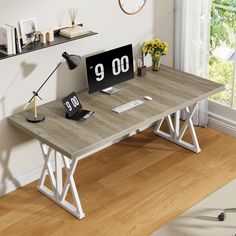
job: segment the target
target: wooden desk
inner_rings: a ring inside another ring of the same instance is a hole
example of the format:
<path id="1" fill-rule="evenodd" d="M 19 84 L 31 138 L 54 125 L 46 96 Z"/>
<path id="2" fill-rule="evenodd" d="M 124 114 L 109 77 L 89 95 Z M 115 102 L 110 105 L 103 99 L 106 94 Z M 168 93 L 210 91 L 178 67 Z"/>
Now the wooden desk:
<path id="1" fill-rule="evenodd" d="M 79 122 L 68 120 L 64 118 L 65 114 L 61 99 L 51 102 L 39 107 L 39 111 L 43 112 L 47 116 L 44 122 L 36 124 L 28 123 L 25 118 L 26 112 L 14 115 L 9 118 L 10 123 L 19 128 L 33 137 L 39 140 L 45 162 L 37 189 L 78 218 L 81 219 L 85 216 L 81 204 L 73 176 L 78 161 L 101 149 L 135 133 L 142 127 L 149 126 L 157 122 L 154 132 L 158 135 L 186 148 L 196 153 L 200 152 L 200 149 L 192 121 L 192 117 L 200 101 L 224 89 L 222 85 L 188 74 L 174 70 L 168 67 L 163 66 L 159 72 L 149 71 L 146 77 L 141 78 L 137 77 L 133 80 L 115 86 L 122 91 L 117 94 L 110 96 L 99 92 L 91 95 L 85 90 L 78 93 L 79 98 L 85 108 L 95 111 L 95 115 L 84 122 Z M 113 108 L 135 99 L 141 99 L 146 95 L 150 96 L 154 99 L 143 104 L 126 112 L 119 114 L 112 111 Z M 189 144 L 182 139 L 186 130 L 189 126 L 193 140 L 193 144 Z M 186 109 L 188 116 L 182 128 L 180 130 L 180 110 Z M 65 200 L 70 185 L 74 198 L 75 206 Z M 52 149 L 55 154 L 55 175 L 49 161 Z M 165 117 L 169 126 L 170 133 L 166 133 L 160 130 Z M 62 162 L 68 176 L 63 185 L 62 181 L 62 172 L 61 174 Z M 46 176 L 48 174 L 53 189 L 47 188 L 44 184 Z M 170 116 L 175 113 L 174 119 Z"/>

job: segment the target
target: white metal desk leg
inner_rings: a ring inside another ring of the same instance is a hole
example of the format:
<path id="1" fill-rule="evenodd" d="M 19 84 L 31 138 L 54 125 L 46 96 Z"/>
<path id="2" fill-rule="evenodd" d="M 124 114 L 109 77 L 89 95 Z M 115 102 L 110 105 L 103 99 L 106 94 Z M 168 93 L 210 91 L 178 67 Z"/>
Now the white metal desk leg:
<path id="1" fill-rule="evenodd" d="M 60 194 L 61 196 L 63 182 L 62 175 L 62 163 L 60 157 L 59 158 L 56 151 L 54 151 L 55 159 L 55 165 L 56 181 L 56 193 L 58 201 L 60 198 Z"/>
<path id="2" fill-rule="evenodd" d="M 81 219 L 85 217 L 77 190 L 74 178 L 73 176 L 79 159 L 74 159 L 70 162 L 68 158 L 62 155 L 58 156 L 55 150 L 55 176 L 50 162 L 50 155 L 52 150 L 53 149 L 44 144 L 40 143 L 44 159 L 44 165 L 39 182 L 38 187 L 37 185 L 38 190 L 59 205 L 79 219 Z M 72 194 L 75 204 L 76 205 L 70 204 L 66 199 L 66 197 L 70 186 Z M 63 161 L 67 176 L 63 187 L 62 168 L 62 159 Z M 45 186 L 45 181 L 47 174 L 51 184 L 51 189 Z"/>
<path id="3" fill-rule="evenodd" d="M 73 176 L 78 160 L 73 160 L 70 164 L 70 160 L 66 157 L 62 155 L 62 159 L 64 163 L 65 168 L 67 175 L 67 177 L 63 191 L 61 195 L 61 201 L 64 202 L 66 197 L 66 195 L 67 193 L 70 185 L 71 189 L 71 190 L 75 204 L 76 209 L 75 213 L 79 215 L 80 219 L 84 217 L 85 217 L 85 215 L 82 208 L 79 196 L 77 190 L 75 182 Z"/>
<path id="4" fill-rule="evenodd" d="M 182 112 L 178 111 L 175 113 L 175 136 L 176 140 L 179 135 L 180 123 L 180 113 Z"/>
<path id="5" fill-rule="evenodd" d="M 51 186 L 53 190 L 53 194 L 56 194 L 56 181 L 54 176 L 52 167 L 50 161 L 50 156 L 52 149 L 46 145 L 41 143 L 40 144 L 40 145 L 42 152 L 44 160 L 44 166 L 41 175 L 40 180 L 38 186 L 40 188 L 44 186 L 45 181 L 47 174 L 49 177 L 49 181 L 50 179 Z M 48 175 L 47 173 L 48 171 Z"/>
<path id="6" fill-rule="evenodd" d="M 176 112 L 175 117 L 175 125 L 174 127 L 173 122 L 171 116 L 172 115 L 170 115 L 166 117 L 168 126 L 171 133 L 167 133 L 161 130 L 162 122 L 163 124 L 164 119 L 161 119 L 161 120 L 157 122 L 157 125 L 154 131 L 155 134 L 159 136 L 177 144 L 183 147 L 196 153 L 202 152 L 201 151 L 193 123 L 192 119 L 195 112 L 199 104 L 200 103 L 196 103 L 193 107 L 193 108 L 190 112 L 190 108 L 188 107 L 185 108 L 187 114 L 187 118 L 184 123 L 181 129 L 180 128 L 180 112 Z M 188 127 L 189 127 L 191 135 L 193 141 L 193 145 L 183 140 L 183 137 Z"/>

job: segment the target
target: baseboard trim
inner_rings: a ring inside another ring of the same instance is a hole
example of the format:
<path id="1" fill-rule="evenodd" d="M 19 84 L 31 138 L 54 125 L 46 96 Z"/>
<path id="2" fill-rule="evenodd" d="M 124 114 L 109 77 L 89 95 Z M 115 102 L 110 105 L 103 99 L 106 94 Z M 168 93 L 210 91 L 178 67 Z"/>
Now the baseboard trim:
<path id="1" fill-rule="evenodd" d="M 236 125 L 234 121 L 230 120 L 225 118 L 212 113 L 209 113 L 209 127 L 215 129 L 232 136 L 235 137 L 236 137 Z"/>
<path id="2" fill-rule="evenodd" d="M 0 196 L 2 196 L 6 194 L 14 191 L 22 187 L 39 179 L 41 174 L 42 168 L 42 166 L 21 175 L 13 179 L 10 179 L 1 184 L 0 185 Z M 51 164 L 54 169 L 55 165 L 53 161 Z"/>

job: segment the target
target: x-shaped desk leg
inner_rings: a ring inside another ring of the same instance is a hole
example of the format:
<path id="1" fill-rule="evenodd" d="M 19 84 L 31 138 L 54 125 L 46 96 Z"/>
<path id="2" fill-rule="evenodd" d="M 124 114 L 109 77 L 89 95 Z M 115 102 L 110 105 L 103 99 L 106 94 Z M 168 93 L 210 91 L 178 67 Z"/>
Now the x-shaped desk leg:
<path id="1" fill-rule="evenodd" d="M 159 136 L 177 144 L 183 147 L 196 153 L 197 153 L 201 152 L 194 126 L 192 118 L 199 104 L 200 103 L 196 103 L 193 107 L 191 111 L 189 107 L 186 107 L 185 110 L 187 114 L 187 118 L 184 123 L 181 129 L 180 128 L 180 113 L 179 111 L 175 113 L 175 125 L 174 125 L 170 114 L 168 117 L 162 119 L 157 122 L 157 125 L 154 131 L 155 134 Z M 188 127 L 189 127 L 191 135 L 193 141 L 193 145 L 183 140 L 183 137 Z M 161 127 L 165 119 L 167 119 L 167 123 L 169 128 L 170 133 L 167 133 L 161 130 Z"/>
<path id="2" fill-rule="evenodd" d="M 72 161 L 62 154 L 61 157 L 57 156 L 58 152 L 54 151 L 55 157 L 55 175 L 52 167 L 50 161 L 50 155 L 53 149 L 44 144 L 40 143 L 41 148 L 43 155 L 44 161 L 44 165 L 38 185 L 38 190 L 49 198 L 68 211 L 72 214 L 79 219 L 81 219 L 85 217 L 77 190 L 74 178 L 74 173 L 79 159 L 73 159 Z M 70 203 L 66 200 L 69 188 L 71 188 L 72 195 L 74 200 L 74 205 Z M 62 164 L 61 159 L 63 162 L 66 173 L 66 179 L 63 185 L 62 170 Z M 45 186 L 45 181 L 47 174 L 51 185 L 51 189 Z"/>

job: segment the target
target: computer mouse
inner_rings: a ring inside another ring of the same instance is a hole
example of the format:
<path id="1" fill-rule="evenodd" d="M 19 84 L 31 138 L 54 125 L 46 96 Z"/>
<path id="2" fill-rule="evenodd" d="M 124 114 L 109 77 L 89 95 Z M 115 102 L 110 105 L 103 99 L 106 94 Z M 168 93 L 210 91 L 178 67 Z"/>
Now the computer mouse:
<path id="1" fill-rule="evenodd" d="M 148 96 L 144 96 L 144 100 L 145 99 L 149 101 L 152 101 L 153 100 L 152 97 Z"/>

